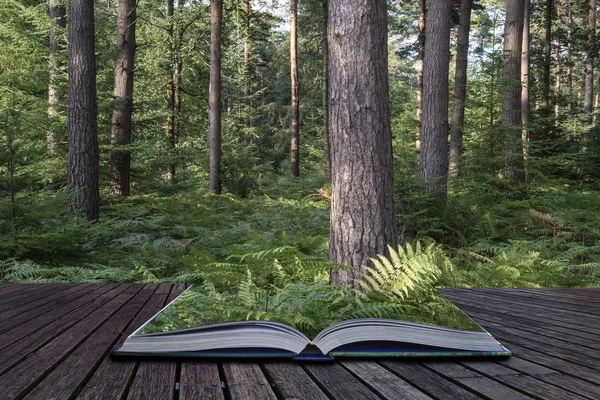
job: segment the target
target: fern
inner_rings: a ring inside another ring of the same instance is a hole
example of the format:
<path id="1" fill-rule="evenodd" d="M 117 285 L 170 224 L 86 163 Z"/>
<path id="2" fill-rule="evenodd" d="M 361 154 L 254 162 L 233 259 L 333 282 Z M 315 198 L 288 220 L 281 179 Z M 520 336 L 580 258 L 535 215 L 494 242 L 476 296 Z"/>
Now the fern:
<path id="1" fill-rule="evenodd" d="M 445 269 L 451 269 L 451 264 L 441 249 L 432 242 L 423 249 L 418 241 L 414 249 L 407 243 L 404 250 L 400 245 L 397 251 L 388 246 L 389 258 L 382 255 L 370 259 L 374 266 L 362 266 L 363 270 L 354 281 L 360 289 L 358 293 L 360 297 L 372 297 L 382 296 L 392 301 L 400 299 L 405 299 L 415 292 L 425 287 L 431 287 L 440 279 Z"/>

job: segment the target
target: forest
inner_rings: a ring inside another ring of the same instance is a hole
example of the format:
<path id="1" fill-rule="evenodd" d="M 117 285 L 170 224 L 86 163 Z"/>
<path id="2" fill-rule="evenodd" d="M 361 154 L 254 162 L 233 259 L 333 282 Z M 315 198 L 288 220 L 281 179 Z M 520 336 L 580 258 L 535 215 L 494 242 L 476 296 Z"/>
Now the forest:
<path id="1" fill-rule="evenodd" d="M 596 32 L 596 0 L 387 0 L 366 1 L 310 0 L 2 0 L 0 10 L 0 282 L 102 283 L 107 282 L 181 282 L 202 284 L 213 310 L 246 313 L 254 304 L 258 319 L 267 311 L 286 315 L 300 324 L 311 325 L 314 310 L 347 310 L 367 316 L 401 312 L 393 299 L 412 297 L 437 287 L 529 287 L 598 286 L 600 273 L 600 160 L 598 43 Z"/>

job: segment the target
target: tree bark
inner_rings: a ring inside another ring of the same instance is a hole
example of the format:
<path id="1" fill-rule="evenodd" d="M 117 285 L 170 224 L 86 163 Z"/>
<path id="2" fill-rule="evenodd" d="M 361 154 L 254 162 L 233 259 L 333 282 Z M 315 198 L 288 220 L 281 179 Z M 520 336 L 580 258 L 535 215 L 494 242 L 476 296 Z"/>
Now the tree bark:
<path id="1" fill-rule="evenodd" d="M 596 0 L 590 0 L 589 3 L 588 47 L 586 62 L 585 91 L 584 104 L 584 113 L 591 115 L 594 90 L 593 89 L 593 81 L 595 45 L 596 12 Z M 589 120 L 591 124 L 591 117 Z"/>
<path id="2" fill-rule="evenodd" d="M 416 131 L 416 149 L 419 154 L 421 148 L 421 131 L 423 99 L 422 100 L 423 90 L 423 71 L 424 65 L 425 43 L 426 10 L 426 0 L 420 0 L 419 23 L 418 49 L 417 66 L 417 91 L 416 118 L 417 122 Z"/>
<path id="3" fill-rule="evenodd" d="M 572 112 L 573 94 L 573 63 L 572 59 L 573 47 L 573 21 L 572 6 L 570 0 L 568 3 L 568 22 L 567 45 L 567 84 L 568 106 L 568 110 Z"/>
<path id="4" fill-rule="evenodd" d="M 329 181 L 331 181 L 331 148 L 329 120 L 329 54 L 327 36 L 328 16 L 327 18 L 328 10 L 328 0 L 322 0 L 322 4 L 324 13 L 324 19 L 323 29 L 324 33 L 323 44 L 323 71 L 322 102 L 323 122 L 322 133 L 324 148 L 323 146 L 326 175 Z"/>
<path id="5" fill-rule="evenodd" d="M 290 0 L 291 11 L 290 16 L 290 63 L 291 85 L 291 174 L 296 177 L 300 176 L 300 162 L 299 139 L 299 87 L 297 61 L 297 0 Z"/>
<path id="6" fill-rule="evenodd" d="M 209 154 L 209 190 L 216 194 L 221 194 L 220 168 L 221 160 L 221 46 L 222 0 L 211 0 L 211 16 L 210 77 L 209 100 L 209 136 L 208 140 Z"/>
<path id="7" fill-rule="evenodd" d="M 462 153 L 463 133 L 466 94 L 467 74 L 470 23 L 472 4 L 472 0 L 461 0 L 456 56 L 454 89 L 452 111 L 452 123 L 449 156 L 449 175 L 454 178 L 458 177 L 460 165 L 460 158 Z"/>
<path id="8" fill-rule="evenodd" d="M 387 2 L 383 0 L 332 0 L 329 4 L 329 22 L 328 33 L 330 61 L 330 116 L 332 147 L 332 191 L 330 257 L 333 262 L 354 267 L 352 271 L 333 271 L 329 280 L 333 284 L 350 284 L 370 258 L 378 254 L 387 254 L 387 245 L 396 247 L 397 241 L 390 119 L 387 39 Z"/>
<path id="9" fill-rule="evenodd" d="M 94 39 L 94 0 L 70 0 L 68 7 L 69 22 L 68 30 L 69 110 L 68 117 L 69 129 L 68 185 L 70 190 L 74 192 L 69 207 L 71 211 L 81 211 L 89 221 L 99 219 L 100 204 L 99 199 L 99 160 L 97 118 L 95 50 Z"/>
<path id="10" fill-rule="evenodd" d="M 177 144 L 176 129 L 176 122 L 177 114 L 175 94 L 175 72 L 173 66 L 174 61 L 175 45 L 174 24 L 173 20 L 174 16 L 174 0 L 167 0 L 167 11 L 168 23 L 167 32 L 169 43 L 169 47 L 167 81 L 167 103 L 168 113 L 166 127 L 166 134 L 169 146 L 169 149 L 172 157 L 175 157 L 175 152 Z M 170 163 L 168 177 L 171 183 L 176 183 L 176 166 L 174 162 Z"/>
<path id="11" fill-rule="evenodd" d="M 117 18 L 116 59 L 114 85 L 114 98 L 111 143 L 117 149 L 121 146 L 131 144 L 133 95 L 134 73 L 134 60 L 136 45 L 135 31 L 136 27 L 136 10 L 137 4 L 136 0 L 119 0 Z M 114 150 L 111 155 L 111 181 L 110 188 L 112 193 L 119 196 L 130 196 L 130 173 L 131 153 L 127 150 Z"/>
<path id="12" fill-rule="evenodd" d="M 63 97 L 57 82 L 59 75 L 64 72 L 64 62 L 60 61 L 59 52 L 65 47 L 65 43 L 57 38 L 58 31 L 66 28 L 66 8 L 56 0 L 49 0 L 49 16 L 52 24 L 51 25 L 49 36 L 49 45 L 50 49 L 49 58 L 49 73 L 48 96 L 48 108 L 49 128 L 47 132 L 47 143 L 49 154 L 53 155 L 56 151 L 58 144 L 58 139 L 56 135 L 55 127 L 53 126 L 59 115 L 59 107 Z"/>
<path id="13" fill-rule="evenodd" d="M 550 97 L 550 84 L 551 76 L 550 72 L 551 66 L 551 38 L 552 16 L 553 0 L 546 0 L 545 5 L 545 28 L 544 51 L 543 87 L 543 98 L 544 108 L 543 113 L 545 117 L 549 117 L 551 112 Z"/>
<path id="14" fill-rule="evenodd" d="M 528 181 L 528 174 L 527 167 L 528 157 L 529 135 L 530 109 L 530 90 L 529 83 L 530 61 L 530 0 L 524 0 L 523 34 L 522 41 L 521 64 L 521 122 L 523 126 L 521 134 L 522 149 L 524 166 L 525 181 Z"/>
<path id="15" fill-rule="evenodd" d="M 504 30 L 503 69 L 503 83 L 502 124 L 505 130 L 504 141 L 504 167 L 503 174 L 504 178 L 514 182 L 524 182 L 524 170 L 522 152 L 522 131 L 521 126 L 522 122 L 521 107 L 521 60 L 524 13 L 524 2 L 520 0 L 506 0 L 506 18 Z M 514 134 L 518 131 L 518 139 Z"/>
<path id="16" fill-rule="evenodd" d="M 450 27 L 451 23 L 451 2 L 446 0 L 429 0 L 427 16 L 429 21 L 435 21 L 435 24 L 427 24 L 426 31 L 427 45 L 425 49 L 423 79 L 423 104 L 421 148 L 420 160 L 421 168 L 421 173 L 425 181 L 427 191 L 445 202 L 448 167 L 448 106 L 449 92 L 448 88 Z"/>

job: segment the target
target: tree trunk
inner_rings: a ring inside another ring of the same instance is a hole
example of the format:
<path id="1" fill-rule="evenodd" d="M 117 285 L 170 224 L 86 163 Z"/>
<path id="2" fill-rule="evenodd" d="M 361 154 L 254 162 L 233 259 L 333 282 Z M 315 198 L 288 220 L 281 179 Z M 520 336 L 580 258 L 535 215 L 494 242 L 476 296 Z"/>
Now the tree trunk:
<path id="1" fill-rule="evenodd" d="M 521 107 L 521 59 L 524 15 L 524 2 L 520 0 L 506 0 L 506 17 L 504 31 L 503 83 L 502 124 L 504 128 L 504 169 L 503 174 L 504 178 L 514 182 L 524 182 L 524 170 L 522 152 L 522 131 L 521 126 L 522 122 Z M 517 131 L 519 136 L 514 136 Z"/>
<path id="2" fill-rule="evenodd" d="M 528 181 L 528 174 L 527 167 L 528 157 L 529 135 L 530 109 L 530 103 L 529 99 L 530 95 L 529 79 L 530 65 L 530 0 L 525 0 L 524 5 L 523 31 L 521 59 L 521 122 L 523 126 L 521 134 L 522 149 L 524 166 L 525 181 Z"/>
<path id="3" fill-rule="evenodd" d="M 551 108 L 550 101 L 550 83 L 551 77 L 550 73 L 551 65 L 551 36 L 552 16 L 553 0 L 546 0 L 545 5 L 545 29 L 544 52 L 543 86 L 543 98 L 544 108 L 543 113 L 545 117 L 549 117 Z"/>
<path id="4" fill-rule="evenodd" d="M 69 189 L 74 192 L 69 207 L 71 211 L 82 211 L 86 218 L 91 221 L 99 218 L 100 205 L 99 200 L 99 160 L 96 93 L 96 77 L 94 31 L 94 0 L 71 0 L 68 4 L 69 23 L 68 28 L 69 111 L 68 115 L 69 131 L 69 150 L 68 171 Z"/>
<path id="5" fill-rule="evenodd" d="M 291 84 L 291 174 L 296 177 L 300 176 L 299 126 L 299 87 L 297 61 L 297 0 L 290 0 L 291 7 L 290 22 L 290 62 Z"/>
<path id="6" fill-rule="evenodd" d="M 557 39 L 556 43 L 555 58 L 555 86 L 554 91 L 555 103 L 554 107 L 555 127 L 558 127 L 560 111 L 560 106 L 558 100 L 560 96 L 561 86 L 561 77 L 560 48 L 561 50 L 560 40 Z"/>
<path id="7" fill-rule="evenodd" d="M 324 32 L 323 45 L 323 69 L 322 100 L 323 122 L 322 133 L 324 148 L 323 146 L 326 174 L 328 180 L 331 181 L 331 146 L 329 124 L 329 54 L 327 38 L 327 30 L 328 20 L 327 16 L 328 12 L 328 0 L 322 0 L 322 4 L 324 13 L 324 21 L 323 28 Z"/>
<path id="8" fill-rule="evenodd" d="M 166 135 L 168 140 L 171 157 L 175 157 L 175 152 L 177 144 L 176 131 L 176 119 L 177 115 L 175 93 L 175 73 L 173 67 L 175 48 L 174 23 L 173 24 L 174 12 L 174 0 L 167 0 L 167 15 L 169 19 L 168 24 L 167 32 L 169 43 L 168 67 L 167 80 L 167 103 L 168 113 L 166 127 Z M 169 169 L 168 178 L 171 183 L 175 183 L 176 179 L 176 166 L 174 162 L 171 162 Z"/>
<path id="9" fill-rule="evenodd" d="M 111 143 L 117 150 L 119 146 L 131 144 L 132 118 L 134 71 L 134 59 L 136 44 L 135 32 L 136 26 L 136 10 L 137 4 L 136 0 L 119 0 L 117 16 L 116 61 L 115 65 L 114 96 Z M 119 196 L 130 196 L 130 169 L 131 155 L 130 151 L 114 150 L 111 155 L 111 181 L 110 188 L 112 193 Z"/>
<path id="10" fill-rule="evenodd" d="M 454 178 L 458 177 L 460 165 L 460 158 L 462 153 L 463 133 L 466 94 L 467 74 L 468 52 L 472 0 L 461 0 L 456 57 L 454 89 L 454 99 L 452 107 L 452 123 L 449 156 L 449 175 Z"/>
<path id="11" fill-rule="evenodd" d="M 387 35 L 387 0 L 332 0 L 329 4 L 329 20 L 328 35 L 330 55 L 330 116 L 332 147 L 332 191 L 330 257 L 333 262 L 354 267 L 354 271 L 333 271 L 329 280 L 333 284 L 350 284 L 370 258 L 378 254 L 387 254 L 387 245 L 397 247 L 397 233 L 394 203 L 394 188 L 389 99 Z"/>
<path id="12" fill-rule="evenodd" d="M 49 73 L 48 96 L 48 108 L 49 128 L 47 132 L 47 143 L 49 154 L 53 155 L 56 151 L 58 144 L 58 139 L 56 135 L 55 127 L 53 126 L 59 115 L 59 106 L 62 100 L 62 94 L 59 89 L 57 81 L 60 74 L 64 72 L 64 62 L 61 62 L 58 53 L 63 49 L 65 45 L 64 41 L 57 40 L 57 34 L 60 29 L 66 28 L 66 8 L 59 4 L 58 0 L 49 0 L 49 16 L 52 24 L 51 25 L 49 36 L 49 45 L 50 49 L 49 58 Z"/>
<path id="13" fill-rule="evenodd" d="M 592 111 L 593 93 L 593 79 L 594 65 L 595 43 L 596 12 L 596 0 L 589 0 L 589 19 L 588 42 L 588 48 L 586 60 L 585 92 L 584 103 L 584 112 L 591 115 Z M 591 122 L 591 118 L 587 121 Z"/>
<path id="14" fill-rule="evenodd" d="M 419 154 L 421 148 L 421 131 L 423 99 L 422 100 L 423 90 L 423 71 L 424 65 L 425 43 L 426 8 L 426 0 L 420 0 L 419 23 L 418 49 L 417 66 L 417 101 L 416 118 L 417 122 L 416 133 L 416 149 Z"/>
<path id="15" fill-rule="evenodd" d="M 572 59 L 573 47 L 573 29 L 574 31 L 573 23 L 572 6 L 570 2 L 568 2 L 568 22 L 567 45 L 567 84 L 568 106 L 568 110 L 572 112 L 573 94 L 573 63 Z"/>
<path id="16" fill-rule="evenodd" d="M 209 176 L 210 180 L 209 187 L 210 191 L 216 194 L 221 194 L 220 170 L 221 158 L 221 34 L 222 12 L 222 0 L 211 0 L 211 16 L 210 77 L 209 100 L 209 136 L 208 140 L 209 154 Z"/>
<path id="17" fill-rule="evenodd" d="M 427 16 L 429 21 L 435 21 L 435 24 L 427 24 L 426 31 L 427 45 L 425 49 L 423 79 L 423 104 L 421 148 L 420 161 L 422 170 L 421 172 L 427 186 L 427 191 L 445 202 L 448 167 L 448 105 L 449 93 L 448 89 L 450 28 L 451 20 L 451 2 L 444 0 L 429 0 Z"/>

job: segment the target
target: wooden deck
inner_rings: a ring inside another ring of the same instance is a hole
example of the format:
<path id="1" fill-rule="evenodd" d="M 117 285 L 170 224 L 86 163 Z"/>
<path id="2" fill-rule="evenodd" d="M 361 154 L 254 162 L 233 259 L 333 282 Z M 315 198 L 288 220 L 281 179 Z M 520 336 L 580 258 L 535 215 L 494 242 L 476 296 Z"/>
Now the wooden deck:
<path id="1" fill-rule="evenodd" d="M 0 285 L 0 399 L 24 398 L 29 399 L 241 399 L 360 399 L 549 399 L 568 400 L 600 398 L 600 289 L 446 289 L 442 292 L 514 352 L 513 358 L 493 360 L 403 360 L 399 359 L 341 360 L 330 363 L 161 361 L 153 360 L 131 361 L 115 360 L 108 355 L 127 335 L 183 290 L 183 286 L 166 284 L 132 285 L 7 285 Z"/>

